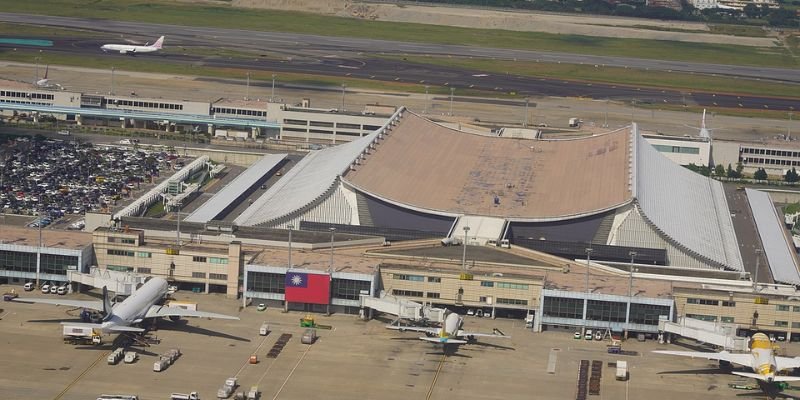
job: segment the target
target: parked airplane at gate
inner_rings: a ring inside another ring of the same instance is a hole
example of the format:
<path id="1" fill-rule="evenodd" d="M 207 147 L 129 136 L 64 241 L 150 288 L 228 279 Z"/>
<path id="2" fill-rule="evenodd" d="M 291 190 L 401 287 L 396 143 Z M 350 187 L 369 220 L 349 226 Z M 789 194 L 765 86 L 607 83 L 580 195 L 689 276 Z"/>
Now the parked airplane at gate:
<path id="1" fill-rule="evenodd" d="M 718 353 L 706 352 L 672 351 L 653 351 L 655 353 L 723 361 L 751 368 L 754 373 L 732 371 L 733 374 L 754 379 L 768 383 L 779 382 L 800 381 L 800 377 L 775 375 L 777 373 L 787 369 L 800 368 L 800 358 L 776 356 L 769 338 L 764 333 L 756 333 L 751 337 L 750 353 L 731 353 L 724 351 Z"/>
<path id="2" fill-rule="evenodd" d="M 510 338 L 511 337 L 496 333 L 490 334 L 464 331 L 461 328 L 463 324 L 463 317 L 456 313 L 448 313 L 441 328 L 405 326 L 388 325 L 387 328 L 402 331 L 410 331 L 423 332 L 428 336 L 424 337 L 419 337 L 419 339 L 436 343 L 449 344 L 464 344 L 472 342 L 477 337 Z"/>
<path id="3" fill-rule="evenodd" d="M 118 52 L 121 54 L 128 54 L 133 55 L 141 53 L 148 53 L 155 52 L 162 49 L 163 44 L 164 40 L 164 36 L 161 36 L 155 43 L 151 45 L 145 44 L 144 46 L 134 45 L 112 44 L 106 44 L 100 47 L 105 52 L 110 52 L 108 51 Z"/>
<path id="4" fill-rule="evenodd" d="M 134 326 L 149 318 L 168 317 L 193 317 L 227 319 L 238 320 L 238 317 L 221 314 L 183 309 L 184 308 L 165 306 L 156 304 L 164 298 L 168 290 L 168 283 L 164 278 L 154 277 L 148 280 L 129 297 L 120 303 L 112 304 L 109 298 L 107 288 L 103 287 L 103 300 L 89 301 L 62 299 L 28 298 L 17 298 L 12 300 L 17 302 L 50 304 L 84 308 L 101 311 L 104 316 L 101 323 L 84 323 L 62 322 L 64 325 L 85 327 L 100 330 L 104 333 L 121 332 L 143 332 L 144 329 Z"/>

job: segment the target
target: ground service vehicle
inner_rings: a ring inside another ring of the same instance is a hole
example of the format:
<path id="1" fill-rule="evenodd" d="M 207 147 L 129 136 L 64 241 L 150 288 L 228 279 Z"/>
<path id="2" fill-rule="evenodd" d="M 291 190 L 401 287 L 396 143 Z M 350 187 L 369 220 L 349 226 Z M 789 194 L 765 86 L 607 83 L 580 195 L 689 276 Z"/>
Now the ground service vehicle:
<path id="1" fill-rule="evenodd" d="M 260 335 L 262 336 L 266 336 L 269 332 L 269 326 L 267 322 L 264 322 L 261 326 L 259 332 Z"/>
<path id="2" fill-rule="evenodd" d="M 616 374 L 615 373 L 616 380 L 618 380 L 622 381 L 627 380 L 628 376 L 627 361 L 617 361 Z"/>
<path id="3" fill-rule="evenodd" d="M 306 329 L 303 334 L 301 338 L 301 343 L 306 344 L 313 344 L 315 341 L 317 336 L 316 335 L 316 330 L 314 329 Z"/>
<path id="4" fill-rule="evenodd" d="M 178 393 L 172 393 L 170 399 L 171 400 L 199 400 L 200 398 L 197 392 L 192 392 L 188 394 Z"/>
<path id="5" fill-rule="evenodd" d="M 139 400 L 138 396 L 136 395 L 114 395 L 102 394 L 101 396 L 96 399 L 99 400 Z"/>
<path id="6" fill-rule="evenodd" d="M 258 388 L 257 386 L 252 386 L 247 394 L 247 400 L 257 400 L 258 398 L 259 393 Z"/>

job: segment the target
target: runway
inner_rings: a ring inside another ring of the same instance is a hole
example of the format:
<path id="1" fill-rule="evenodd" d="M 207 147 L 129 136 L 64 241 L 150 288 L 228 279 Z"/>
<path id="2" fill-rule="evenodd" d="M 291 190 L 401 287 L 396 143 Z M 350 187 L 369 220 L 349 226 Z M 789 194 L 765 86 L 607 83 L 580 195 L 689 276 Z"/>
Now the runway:
<path id="1" fill-rule="evenodd" d="M 757 76 L 800 83 L 800 73 L 796 70 L 616 58 L 544 52 L 398 42 L 389 41 L 198 27 L 189 27 L 118 21 L 96 20 L 0 13 L 0 21 L 70 28 L 90 25 L 92 30 L 109 35 L 107 40 L 54 38 L 54 46 L 46 49 L 53 52 L 98 54 L 100 45 L 111 42 L 124 42 L 120 35 L 128 38 L 133 31 L 137 40 L 150 41 L 161 35 L 167 35 L 166 45 L 170 52 L 142 55 L 149 59 L 208 66 L 279 72 L 305 73 L 336 77 L 412 83 L 437 87 L 455 88 L 455 93 L 467 89 L 525 96 L 552 96 L 615 100 L 638 104 L 689 105 L 791 111 L 800 108 L 800 100 L 796 99 L 678 91 L 632 86 L 591 83 L 524 76 L 495 74 L 479 71 L 376 58 L 377 54 L 447 55 L 573 63 L 597 63 L 609 66 L 621 66 L 747 77 Z M 258 54 L 258 58 L 214 57 L 175 53 L 176 49 L 190 49 L 196 46 L 248 51 Z M 107 57 L 128 57 L 108 53 Z"/>

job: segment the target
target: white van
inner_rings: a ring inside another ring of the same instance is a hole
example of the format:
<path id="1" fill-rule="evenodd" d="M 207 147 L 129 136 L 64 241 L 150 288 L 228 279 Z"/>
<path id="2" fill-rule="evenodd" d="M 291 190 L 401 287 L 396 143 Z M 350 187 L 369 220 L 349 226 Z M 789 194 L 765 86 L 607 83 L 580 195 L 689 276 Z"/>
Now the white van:
<path id="1" fill-rule="evenodd" d="M 59 285 L 56 284 L 54 283 L 50 285 L 49 289 L 49 293 L 52 294 L 57 294 Z"/>
<path id="2" fill-rule="evenodd" d="M 68 286 L 66 285 L 62 285 L 57 288 L 57 294 L 60 295 L 66 295 L 68 292 Z"/>
<path id="3" fill-rule="evenodd" d="M 48 283 L 44 283 L 46 284 L 42 285 L 41 290 L 43 294 L 48 294 L 50 290 L 50 284 Z"/>
<path id="4" fill-rule="evenodd" d="M 31 291 L 35 289 L 35 284 L 32 282 L 27 282 L 23 287 L 25 291 Z"/>
<path id="5" fill-rule="evenodd" d="M 269 332 L 269 324 L 266 322 L 264 322 L 261 326 L 259 332 L 260 335 L 262 336 L 266 336 Z"/>

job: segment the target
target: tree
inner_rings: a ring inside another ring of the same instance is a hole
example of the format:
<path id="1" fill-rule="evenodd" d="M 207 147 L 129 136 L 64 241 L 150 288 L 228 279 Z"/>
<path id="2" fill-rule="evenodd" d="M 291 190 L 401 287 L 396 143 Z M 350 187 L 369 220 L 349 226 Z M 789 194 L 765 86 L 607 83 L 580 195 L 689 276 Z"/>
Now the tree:
<path id="1" fill-rule="evenodd" d="M 768 179 L 768 175 L 766 171 L 762 168 L 759 168 L 754 174 L 753 176 L 755 180 L 763 181 Z"/>
<path id="2" fill-rule="evenodd" d="M 744 168 L 743 164 L 740 162 L 738 162 L 736 167 L 735 174 L 735 178 L 743 178 L 744 176 L 743 172 Z"/>
<path id="3" fill-rule="evenodd" d="M 731 164 L 729 163 L 727 167 L 726 174 L 727 177 L 730 178 L 735 178 L 735 175 L 736 173 L 732 168 Z"/>
<path id="4" fill-rule="evenodd" d="M 721 177 L 725 176 L 726 170 L 725 172 L 725 167 L 721 164 L 717 164 L 714 170 L 714 174 L 718 177 Z"/>
<path id="5" fill-rule="evenodd" d="M 757 18 L 761 16 L 761 14 L 760 10 L 758 6 L 752 3 L 748 3 L 744 8 L 743 13 L 749 18 Z"/>
<path id="6" fill-rule="evenodd" d="M 787 171 L 787 172 L 784 177 L 785 181 L 790 183 L 794 183 L 799 181 L 800 179 L 800 174 L 799 176 L 794 166 L 791 170 Z"/>

